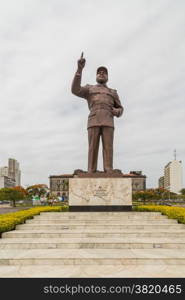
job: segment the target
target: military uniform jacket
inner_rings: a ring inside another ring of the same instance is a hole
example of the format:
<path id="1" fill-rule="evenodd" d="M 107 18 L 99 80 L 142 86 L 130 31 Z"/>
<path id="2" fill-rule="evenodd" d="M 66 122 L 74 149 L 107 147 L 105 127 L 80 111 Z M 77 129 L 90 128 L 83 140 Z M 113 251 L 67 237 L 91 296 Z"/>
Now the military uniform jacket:
<path id="1" fill-rule="evenodd" d="M 81 88 L 81 74 L 76 73 L 72 85 L 72 93 L 87 100 L 90 113 L 88 117 L 88 121 L 87 128 L 98 126 L 103 126 L 114 127 L 114 116 L 112 110 L 114 108 L 118 109 L 118 117 L 122 115 L 123 111 L 123 108 L 120 101 L 116 90 L 108 88 L 106 85 L 99 84 L 95 85 L 86 85 Z"/>

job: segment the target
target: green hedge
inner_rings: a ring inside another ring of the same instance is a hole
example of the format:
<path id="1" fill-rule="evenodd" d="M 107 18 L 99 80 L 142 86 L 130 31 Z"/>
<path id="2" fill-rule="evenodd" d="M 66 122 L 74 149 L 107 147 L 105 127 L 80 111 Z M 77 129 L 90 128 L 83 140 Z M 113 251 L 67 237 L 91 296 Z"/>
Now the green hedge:
<path id="1" fill-rule="evenodd" d="M 9 231 L 15 229 L 15 228 L 17 224 L 21 224 L 25 222 L 25 220 L 33 218 L 34 216 L 39 214 L 42 212 L 53 212 L 68 211 L 68 206 L 57 206 L 49 207 L 51 206 L 47 206 L 43 207 L 37 207 L 26 210 L 22 210 L 17 212 L 9 213 L 0 215 L 0 234 L 4 232 Z"/>
<path id="2" fill-rule="evenodd" d="M 142 205 L 135 207 L 136 212 L 137 211 L 149 211 L 160 212 L 164 215 L 168 215 L 167 216 L 172 219 L 177 219 L 179 223 L 181 223 L 185 224 L 185 208 L 181 207 L 175 207 L 159 205 Z"/>

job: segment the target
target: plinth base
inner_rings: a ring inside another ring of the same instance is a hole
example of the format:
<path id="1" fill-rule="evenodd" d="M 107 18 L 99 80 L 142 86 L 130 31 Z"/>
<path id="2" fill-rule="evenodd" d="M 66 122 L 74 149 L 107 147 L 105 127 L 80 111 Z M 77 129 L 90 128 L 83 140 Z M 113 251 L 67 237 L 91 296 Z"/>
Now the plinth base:
<path id="1" fill-rule="evenodd" d="M 69 211 L 77 212 L 93 211 L 107 212 L 105 211 L 132 211 L 132 189 L 131 178 L 126 178 L 122 177 L 120 178 L 69 178 Z"/>
<path id="2" fill-rule="evenodd" d="M 128 211 L 132 211 L 132 206 L 119 206 L 117 205 L 113 206 L 109 205 L 105 206 L 85 206 L 79 205 L 81 206 L 69 206 L 69 211 L 72 212 L 113 212 Z"/>

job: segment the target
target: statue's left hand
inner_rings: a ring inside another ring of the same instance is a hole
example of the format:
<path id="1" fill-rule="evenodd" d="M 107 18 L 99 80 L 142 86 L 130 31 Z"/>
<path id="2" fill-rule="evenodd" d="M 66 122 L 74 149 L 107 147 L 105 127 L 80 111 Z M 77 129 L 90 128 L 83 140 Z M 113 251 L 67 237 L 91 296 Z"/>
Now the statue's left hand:
<path id="1" fill-rule="evenodd" d="M 113 116 L 119 117 L 120 116 L 120 112 L 119 108 L 112 108 L 112 112 Z"/>

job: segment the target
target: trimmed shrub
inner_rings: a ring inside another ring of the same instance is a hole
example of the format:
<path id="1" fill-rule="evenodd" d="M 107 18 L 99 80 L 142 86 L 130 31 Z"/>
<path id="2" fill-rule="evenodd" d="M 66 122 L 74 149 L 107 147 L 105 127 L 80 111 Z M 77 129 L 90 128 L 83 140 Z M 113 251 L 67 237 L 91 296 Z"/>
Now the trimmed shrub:
<path id="1" fill-rule="evenodd" d="M 172 207 L 160 205 L 142 205 L 135 207 L 136 212 L 137 211 L 149 211 L 160 212 L 164 215 L 166 215 L 170 218 L 173 219 L 177 219 L 179 223 L 181 223 L 185 224 L 185 208 L 181 207 Z"/>
<path id="2" fill-rule="evenodd" d="M 37 207 L 26 210 L 22 210 L 17 212 L 9 213 L 0 215 L 0 234 L 4 232 L 9 231 L 15 229 L 16 225 L 24 223 L 27 219 L 31 219 L 32 218 L 36 215 L 40 214 L 42 212 L 57 212 L 68 211 L 68 206 L 55 206 L 53 207 L 48 206 L 44 207 Z"/>

